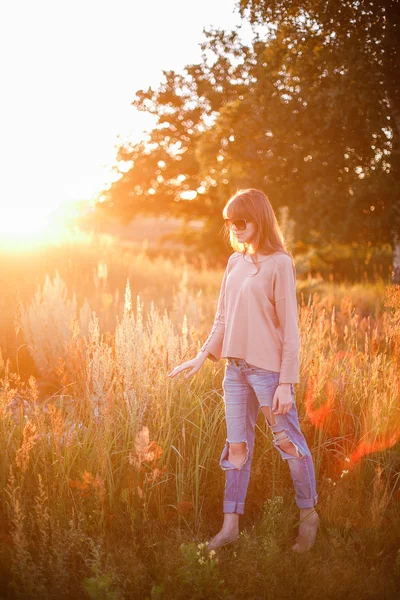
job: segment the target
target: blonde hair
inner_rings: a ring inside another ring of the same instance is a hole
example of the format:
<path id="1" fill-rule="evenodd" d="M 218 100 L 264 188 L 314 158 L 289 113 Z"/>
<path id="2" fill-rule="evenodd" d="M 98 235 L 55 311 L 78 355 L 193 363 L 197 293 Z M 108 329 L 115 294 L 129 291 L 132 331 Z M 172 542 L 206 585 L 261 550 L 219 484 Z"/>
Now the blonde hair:
<path id="1" fill-rule="evenodd" d="M 239 242 L 231 229 L 228 234 L 230 244 L 234 250 L 242 254 L 247 250 L 254 264 L 258 267 L 259 263 L 254 258 L 254 254 L 259 253 L 265 255 L 269 255 L 275 252 L 282 252 L 291 256 L 285 246 L 284 238 L 280 227 L 271 204 L 267 196 L 262 191 L 252 188 L 243 190 L 239 190 L 228 200 L 223 209 L 222 214 L 224 219 L 238 219 L 242 218 L 256 223 L 256 230 L 254 238 L 250 243 L 243 243 Z"/>

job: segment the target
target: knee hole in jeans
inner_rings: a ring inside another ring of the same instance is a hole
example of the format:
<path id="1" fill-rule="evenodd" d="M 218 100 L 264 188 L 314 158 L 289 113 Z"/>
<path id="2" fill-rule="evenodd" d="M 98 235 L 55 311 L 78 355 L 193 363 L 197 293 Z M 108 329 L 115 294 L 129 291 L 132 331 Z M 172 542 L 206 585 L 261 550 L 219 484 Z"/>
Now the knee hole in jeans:
<path id="1" fill-rule="evenodd" d="M 290 438 L 287 433 L 287 430 L 283 429 L 275 431 L 277 425 L 275 417 L 272 412 L 271 407 L 262 407 L 263 412 L 265 416 L 267 422 L 272 432 L 274 439 L 281 449 L 285 452 L 297 458 L 304 458 L 298 447 Z"/>
<path id="2" fill-rule="evenodd" d="M 278 432 L 273 432 L 274 439 L 283 451 L 297 458 L 303 458 L 303 456 L 299 449 L 297 445 L 292 442 L 290 438 L 286 432 L 286 430 L 282 430 Z"/>
<path id="3" fill-rule="evenodd" d="M 239 442 L 228 442 L 228 460 L 233 464 L 240 470 L 243 467 L 247 460 L 249 452 L 247 441 Z"/>

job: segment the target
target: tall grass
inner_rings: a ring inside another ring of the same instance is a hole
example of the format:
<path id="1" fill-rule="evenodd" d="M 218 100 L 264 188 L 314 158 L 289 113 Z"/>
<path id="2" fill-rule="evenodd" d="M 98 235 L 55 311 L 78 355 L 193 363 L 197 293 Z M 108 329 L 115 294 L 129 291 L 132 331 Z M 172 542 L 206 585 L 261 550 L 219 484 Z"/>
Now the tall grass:
<path id="1" fill-rule="evenodd" d="M 316 545 L 308 555 L 292 557 L 289 548 L 296 531 L 297 515 L 289 471 L 273 446 L 263 419 L 259 416 L 252 473 L 239 543 L 210 556 L 202 544 L 221 524 L 224 474 L 217 463 L 226 437 L 222 391 L 223 363 L 206 362 L 196 377 L 168 379 L 167 374 L 175 365 L 196 354 L 211 327 L 222 272 L 191 271 L 187 264 L 150 263 L 142 255 L 143 269 L 160 282 L 170 268 L 174 290 L 168 311 L 155 294 L 145 302 L 127 274 L 122 292 L 110 286 L 110 269 L 98 265 L 98 289 L 110 295 L 106 311 L 115 313 L 115 328 L 111 331 L 87 298 L 72 292 L 59 274 L 47 277 L 32 298 L 20 303 L 15 328 L 30 351 L 32 369 L 14 371 L 6 354 L 0 355 L 0 436 L 1 484 L 0 587 L 3 598 L 315 598 L 323 595 L 328 598 L 395 598 L 400 583 L 400 483 L 399 330 L 400 300 L 397 288 L 388 288 L 379 282 L 369 288 L 344 289 L 329 282 L 299 281 L 299 319 L 302 342 L 300 382 L 296 387 L 296 399 L 303 429 L 313 454 L 317 475 L 322 525 Z"/>

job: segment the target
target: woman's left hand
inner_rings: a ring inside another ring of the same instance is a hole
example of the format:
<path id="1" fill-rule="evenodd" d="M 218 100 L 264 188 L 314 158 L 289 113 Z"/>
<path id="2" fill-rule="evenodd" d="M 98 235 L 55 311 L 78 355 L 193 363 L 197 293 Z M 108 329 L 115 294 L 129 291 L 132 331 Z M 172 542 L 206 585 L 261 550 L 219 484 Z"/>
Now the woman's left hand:
<path id="1" fill-rule="evenodd" d="M 272 414 L 285 414 L 289 412 L 291 408 L 293 400 L 292 397 L 291 383 L 284 384 L 278 385 L 274 395 L 272 406 Z"/>

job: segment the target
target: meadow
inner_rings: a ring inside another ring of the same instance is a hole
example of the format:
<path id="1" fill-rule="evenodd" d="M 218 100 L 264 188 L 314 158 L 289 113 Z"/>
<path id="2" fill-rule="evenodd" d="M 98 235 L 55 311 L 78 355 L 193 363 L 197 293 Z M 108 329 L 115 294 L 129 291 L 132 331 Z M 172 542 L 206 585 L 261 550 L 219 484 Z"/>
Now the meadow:
<path id="1" fill-rule="evenodd" d="M 190 379 L 166 377 L 173 367 L 196 355 L 212 326 L 223 269 L 211 268 L 203 258 L 194 265 L 181 253 L 174 257 L 150 256 L 145 245 L 134 247 L 118 243 L 110 236 L 81 234 L 56 246 L 17 252 L 1 250 L 0 349 L 0 598 L 34 599 L 70 598 L 167 600 L 194 599 L 392 599 L 400 596 L 400 440 L 399 369 L 400 353 L 400 290 L 384 278 L 347 285 L 302 274 L 297 283 L 301 341 L 301 382 L 294 387 L 301 424 L 315 461 L 321 522 L 316 544 L 310 552 L 296 556 L 290 550 L 298 524 L 289 470 L 274 447 L 260 411 L 252 471 L 239 542 L 208 554 L 205 542 L 221 528 L 224 474 L 218 463 L 225 439 L 223 394 L 224 358 L 216 364 L 207 359 L 200 371 Z"/>

